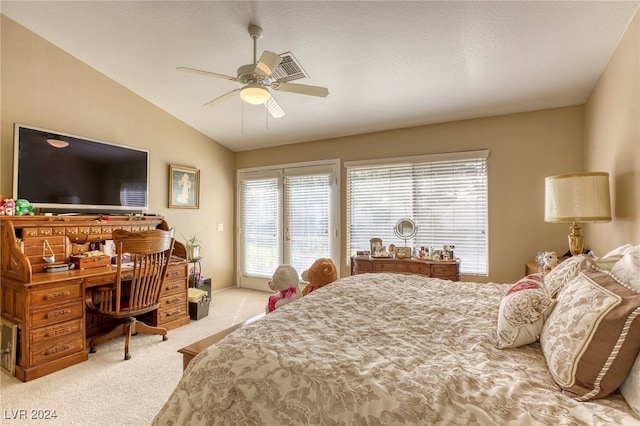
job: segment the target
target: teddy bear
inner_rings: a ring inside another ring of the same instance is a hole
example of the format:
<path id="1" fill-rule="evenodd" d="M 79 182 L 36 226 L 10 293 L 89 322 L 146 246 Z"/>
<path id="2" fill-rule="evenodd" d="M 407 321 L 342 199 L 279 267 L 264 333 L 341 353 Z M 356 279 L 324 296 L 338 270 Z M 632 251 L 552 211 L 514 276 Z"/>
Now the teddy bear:
<path id="1" fill-rule="evenodd" d="M 302 295 L 299 284 L 299 278 L 296 269 L 290 265 L 280 265 L 273 274 L 272 278 L 268 283 L 269 288 L 276 292 L 269 297 L 265 311 L 268 313 L 272 312 L 278 308 L 287 304 L 303 296 Z"/>
<path id="2" fill-rule="evenodd" d="M 302 291 L 303 296 L 305 296 L 313 291 L 337 280 L 337 269 L 333 261 L 328 258 L 319 258 L 311 266 L 311 267 L 302 273 L 302 280 L 309 282 Z"/>
<path id="3" fill-rule="evenodd" d="M 552 251 L 550 252 L 546 252 L 544 253 L 543 262 L 543 267 L 545 271 L 549 271 L 556 267 L 558 263 L 558 257 L 556 252 Z"/>

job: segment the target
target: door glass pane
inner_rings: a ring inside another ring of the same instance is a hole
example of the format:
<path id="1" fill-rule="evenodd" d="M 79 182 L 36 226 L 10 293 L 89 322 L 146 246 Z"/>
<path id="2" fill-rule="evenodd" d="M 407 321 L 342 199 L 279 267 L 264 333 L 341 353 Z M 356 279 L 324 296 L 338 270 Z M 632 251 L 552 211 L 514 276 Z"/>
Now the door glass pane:
<path id="1" fill-rule="evenodd" d="M 243 254 L 244 274 L 270 277 L 275 269 L 282 263 L 282 248 L 281 215 L 279 189 L 279 180 L 276 176 L 271 178 L 249 179 L 243 180 L 241 184 L 241 191 L 242 227 L 241 236 L 243 248 Z"/>
<path id="2" fill-rule="evenodd" d="M 331 257 L 330 245 L 331 215 L 330 174 L 317 174 L 319 175 L 286 176 L 284 181 L 285 195 L 285 256 L 286 262 L 292 265 L 300 273 L 309 268 L 314 261 L 321 257 Z"/>

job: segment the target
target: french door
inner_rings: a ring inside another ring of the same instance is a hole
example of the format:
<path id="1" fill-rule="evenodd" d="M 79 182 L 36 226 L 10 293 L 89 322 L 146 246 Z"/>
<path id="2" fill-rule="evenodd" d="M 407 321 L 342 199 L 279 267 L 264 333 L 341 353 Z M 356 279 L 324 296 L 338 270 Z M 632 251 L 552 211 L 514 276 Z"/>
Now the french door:
<path id="1" fill-rule="evenodd" d="M 291 264 L 301 275 L 318 257 L 330 257 L 339 266 L 339 203 L 338 166 L 336 161 L 331 163 L 294 165 L 276 169 L 247 170 L 238 172 L 238 283 L 240 287 L 268 291 L 267 282 L 280 264 Z"/>

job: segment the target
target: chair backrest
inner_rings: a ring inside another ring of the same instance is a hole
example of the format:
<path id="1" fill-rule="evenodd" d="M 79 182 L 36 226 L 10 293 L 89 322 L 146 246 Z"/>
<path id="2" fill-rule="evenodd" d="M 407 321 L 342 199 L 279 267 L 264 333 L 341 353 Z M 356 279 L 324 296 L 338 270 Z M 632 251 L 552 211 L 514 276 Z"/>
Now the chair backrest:
<path id="1" fill-rule="evenodd" d="M 122 230 L 114 230 L 112 236 L 118 257 L 117 266 L 115 294 L 113 300 L 115 306 L 110 307 L 117 313 L 126 310 L 132 316 L 157 308 L 161 289 L 165 278 L 168 265 L 174 246 L 173 230 L 167 231 L 155 229 L 141 232 L 130 232 Z M 127 294 L 123 294 L 123 283 L 130 281 L 130 286 Z M 129 254 L 128 262 L 132 265 L 123 264 L 123 254 Z M 123 304 L 123 296 L 126 297 L 127 303 Z"/>

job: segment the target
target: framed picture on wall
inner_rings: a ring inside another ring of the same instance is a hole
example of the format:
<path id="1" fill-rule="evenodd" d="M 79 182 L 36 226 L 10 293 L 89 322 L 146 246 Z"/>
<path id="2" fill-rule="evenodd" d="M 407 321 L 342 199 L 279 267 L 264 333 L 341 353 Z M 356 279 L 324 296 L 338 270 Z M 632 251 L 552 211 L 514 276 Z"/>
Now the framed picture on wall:
<path id="1" fill-rule="evenodd" d="M 2 317 L 1 321 L 0 342 L 0 369 L 11 377 L 15 375 L 16 352 L 17 336 L 17 325 Z"/>
<path id="2" fill-rule="evenodd" d="M 199 177 L 199 170 L 194 168 L 180 166 L 174 165 L 170 165 L 169 176 L 169 208 L 199 208 L 199 188 L 200 184 Z"/>

